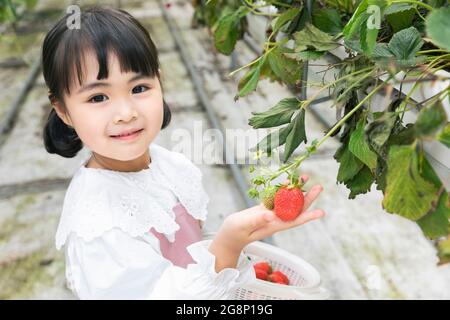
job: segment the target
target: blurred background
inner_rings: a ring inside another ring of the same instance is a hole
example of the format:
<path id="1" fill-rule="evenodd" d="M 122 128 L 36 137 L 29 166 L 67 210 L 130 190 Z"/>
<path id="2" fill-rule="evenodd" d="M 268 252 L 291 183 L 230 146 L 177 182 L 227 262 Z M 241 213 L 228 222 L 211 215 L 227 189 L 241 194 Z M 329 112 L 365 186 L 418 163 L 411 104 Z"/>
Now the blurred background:
<path id="1" fill-rule="evenodd" d="M 46 87 L 40 69 L 40 50 L 45 34 L 57 19 L 64 15 L 69 5 L 76 4 L 83 8 L 94 4 L 120 7 L 135 16 L 148 30 L 159 51 L 165 99 L 172 111 L 172 121 L 169 127 L 162 131 L 155 142 L 170 149 L 175 144 L 173 130 L 185 129 L 195 138 L 203 138 L 193 133 L 200 123 L 203 131 L 212 128 L 249 130 L 248 119 L 252 112 L 264 110 L 293 93 L 276 83 L 261 82 L 256 92 L 235 102 L 234 98 L 241 73 L 233 77 L 227 76 L 231 71 L 249 62 L 256 56 L 255 49 L 258 45 L 258 34 L 265 22 L 255 19 L 250 25 L 254 37 L 238 43 L 236 53 L 229 58 L 216 52 L 208 29 L 192 25 L 194 10 L 190 1 L 141 1 L 137 0 L 101 1 L 22 0 L 11 2 L 17 5 L 16 13 L 5 10 L 7 1 L 0 1 L 0 110 L 0 299 L 75 299 L 65 284 L 64 253 L 56 251 L 54 239 L 66 189 L 73 174 L 89 155 L 89 150 L 84 149 L 74 158 L 68 159 L 48 154 L 43 146 L 42 132 L 50 110 Z M 301 257 L 313 265 L 321 274 L 323 286 L 330 290 L 333 299 L 450 299 L 450 265 L 438 266 L 435 248 L 415 223 L 385 212 L 381 207 L 382 194 L 373 187 L 372 191 L 353 200 L 348 199 L 348 191 L 344 186 L 335 184 L 338 166 L 332 156 L 339 145 L 338 141 L 329 139 L 317 153 L 302 164 L 302 173 L 311 176 L 308 185 L 322 184 L 325 190 L 314 206 L 324 209 L 328 216 L 319 221 L 275 235 L 270 242 Z M 211 231 L 216 230 L 225 216 L 254 204 L 244 193 L 250 178 L 247 165 L 232 165 L 212 161 L 198 164 L 204 175 L 204 186 L 210 197 L 209 217 L 205 227 Z M 314 106 L 315 112 L 306 113 L 306 130 L 309 142 L 322 136 L 336 115 L 326 101 Z M 431 158 L 447 188 L 450 184 L 449 155 L 438 152 Z M 321 78 L 311 68 L 310 79 Z M 238 158 L 247 158 L 248 154 L 236 154 Z"/>

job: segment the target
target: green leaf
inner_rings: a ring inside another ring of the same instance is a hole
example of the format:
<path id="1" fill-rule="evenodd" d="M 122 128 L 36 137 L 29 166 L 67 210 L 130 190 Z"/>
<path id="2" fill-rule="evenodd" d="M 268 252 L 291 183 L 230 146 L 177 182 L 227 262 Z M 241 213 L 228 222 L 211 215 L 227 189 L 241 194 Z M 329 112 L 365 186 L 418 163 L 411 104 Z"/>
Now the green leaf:
<path id="1" fill-rule="evenodd" d="M 370 148 L 368 143 L 367 143 L 364 131 L 364 128 L 366 120 L 363 116 L 358 122 L 355 131 L 353 131 L 350 137 L 349 146 L 349 150 L 360 160 L 365 164 L 372 170 L 375 169 L 377 162 L 377 156 Z"/>
<path id="2" fill-rule="evenodd" d="M 422 38 L 418 30 L 414 27 L 409 27 L 411 28 L 404 29 L 394 34 L 389 43 L 389 49 L 394 55 L 397 59 L 404 60 L 408 60 L 413 59 L 422 46 L 423 42 Z"/>
<path id="3" fill-rule="evenodd" d="M 249 120 L 249 124 L 254 128 L 266 128 L 275 127 L 284 124 L 289 123 L 294 112 L 299 109 L 299 99 L 295 98 L 286 98 L 281 100 L 274 106 L 268 110 L 264 112 L 252 112 L 253 116 Z"/>
<path id="4" fill-rule="evenodd" d="M 362 0 L 351 18 L 345 26 L 343 30 L 343 34 L 344 34 L 346 38 L 350 38 L 352 34 L 353 34 L 355 29 L 359 31 L 359 27 L 357 26 L 360 22 L 360 16 L 364 13 L 366 12 L 368 5 L 368 1 L 366 0 Z"/>
<path id="5" fill-rule="evenodd" d="M 325 53 L 325 51 L 307 50 L 304 51 L 292 53 L 284 53 L 285 56 L 289 58 L 294 59 L 298 61 L 306 61 L 311 60 L 309 61 L 320 59 Z"/>
<path id="6" fill-rule="evenodd" d="M 388 22 L 391 26 L 394 32 L 394 33 L 411 26 L 413 20 L 415 15 L 415 11 L 414 7 L 409 4 L 405 3 L 395 3 L 388 7 L 387 7 L 384 13 Z"/>
<path id="7" fill-rule="evenodd" d="M 364 53 L 368 56 L 370 56 L 376 44 L 376 42 L 379 30 L 376 28 L 371 28 L 369 29 L 367 25 L 368 20 L 364 20 L 364 23 L 361 24 L 360 35 L 360 41 L 361 47 Z"/>
<path id="8" fill-rule="evenodd" d="M 447 124 L 442 131 L 438 134 L 437 139 L 439 141 L 449 148 L 450 148 L 450 123 L 447 123 Z"/>
<path id="9" fill-rule="evenodd" d="M 348 148 L 348 144 L 343 143 L 339 149 L 335 153 L 334 157 L 340 164 L 337 177 L 337 181 L 343 183 L 352 179 L 362 168 L 364 164 L 350 152 Z"/>
<path id="10" fill-rule="evenodd" d="M 382 113 L 382 116 L 378 118 L 369 124 L 366 131 L 366 135 L 368 139 L 369 144 L 372 148 L 374 150 L 380 155 L 382 155 L 382 150 L 392 131 L 397 119 L 397 115 L 393 112 Z"/>
<path id="11" fill-rule="evenodd" d="M 282 47 L 278 47 L 272 51 L 268 54 L 268 61 L 272 70 L 284 83 L 294 85 L 299 80 L 301 76 L 302 64 L 297 61 L 286 56 L 285 53 L 292 53 L 292 50 L 287 48 Z"/>
<path id="12" fill-rule="evenodd" d="M 374 177 L 371 171 L 367 166 L 363 166 L 363 167 L 354 177 L 354 178 L 345 182 L 346 187 L 351 191 L 349 195 L 349 199 L 354 199 L 357 195 L 366 193 L 371 190 L 371 186 L 374 181 Z"/>
<path id="13" fill-rule="evenodd" d="M 388 140 L 386 144 L 386 145 L 390 146 L 395 145 L 409 145 L 413 143 L 415 141 L 416 137 L 415 127 L 411 122 L 404 127 L 402 126 L 398 127 L 394 127 L 393 131 Z"/>
<path id="14" fill-rule="evenodd" d="M 287 137 L 286 142 L 284 153 L 284 162 L 286 162 L 295 149 L 299 146 L 301 142 L 307 142 L 305 130 L 305 109 L 302 108 L 297 116 L 292 121 L 294 124 L 292 129 L 289 133 Z"/>
<path id="15" fill-rule="evenodd" d="M 393 53 L 390 50 L 387 43 L 377 43 L 376 46 L 375 46 L 371 56 L 374 59 L 388 59 L 393 58 L 395 57 Z"/>
<path id="16" fill-rule="evenodd" d="M 441 8 L 432 10 L 426 19 L 426 28 L 428 37 L 431 38 L 434 43 L 441 48 L 445 49 L 450 51 L 450 7 L 445 8 Z"/>
<path id="17" fill-rule="evenodd" d="M 275 19 L 274 18 L 274 23 L 273 32 L 276 32 L 280 30 L 286 23 L 291 21 L 295 16 L 299 14 L 300 10 L 302 10 L 302 6 L 298 7 L 296 7 L 288 9 Z"/>
<path id="18" fill-rule="evenodd" d="M 437 187 L 420 176 L 418 165 L 419 164 L 417 152 L 412 146 L 392 146 L 389 151 L 387 166 L 386 187 L 383 203 L 383 207 L 387 212 L 394 213 L 414 221 L 419 219 L 425 215 L 431 209 L 433 201 L 437 201 L 437 193 L 438 191 Z"/>
<path id="19" fill-rule="evenodd" d="M 238 39 L 241 38 L 243 33 L 241 29 L 241 20 L 250 10 L 244 6 L 241 6 L 237 11 L 227 14 L 226 14 L 219 19 L 217 27 L 214 33 L 215 45 L 218 50 L 225 55 L 229 55 L 233 51 L 235 46 Z"/>
<path id="20" fill-rule="evenodd" d="M 295 52 L 304 51 L 308 47 L 312 47 L 319 51 L 328 51 L 333 49 L 337 47 L 338 45 L 331 35 L 327 34 L 314 26 L 308 22 L 305 26 L 305 28 L 298 32 L 294 33 L 295 45 L 296 47 Z"/>
<path id="21" fill-rule="evenodd" d="M 254 147 L 249 150 L 253 151 L 260 150 L 267 153 L 270 157 L 272 150 L 284 144 L 290 131 L 292 130 L 294 124 L 292 121 L 290 124 L 280 129 L 271 132 L 267 135 Z"/>
<path id="22" fill-rule="evenodd" d="M 429 213 L 417 221 L 422 230 L 426 236 L 432 239 L 447 235 L 449 230 L 450 208 L 450 204 L 448 200 L 448 194 L 444 188 L 437 203 L 433 203 Z M 421 175 L 429 182 L 439 189 L 443 187 L 443 185 L 440 179 L 426 157 L 421 158 L 422 171 Z"/>
<path id="23" fill-rule="evenodd" d="M 426 236 L 431 239 L 435 239 L 439 237 L 446 236 L 448 233 L 450 214 L 450 207 L 448 195 L 446 192 L 443 192 L 440 197 L 436 207 L 432 209 L 429 213 L 418 220 L 417 222 Z"/>
<path id="24" fill-rule="evenodd" d="M 237 97 L 241 97 L 245 96 L 256 89 L 258 82 L 260 78 L 261 69 L 262 65 L 264 65 L 266 57 L 267 56 L 263 56 L 259 61 L 251 66 L 249 71 L 239 80 L 238 87 L 238 94 L 235 98 L 236 101 Z"/>
<path id="25" fill-rule="evenodd" d="M 338 10 L 331 8 L 324 8 L 314 11 L 312 18 L 313 24 L 322 31 L 331 34 L 337 34 L 341 32 L 343 28 L 340 14 Z"/>
<path id="26" fill-rule="evenodd" d="M 439 261 L 439 264 L 443 264 L 448 263 L 450 262 L 450 237 L 447 238 L 447 239 L 439 241 L 437 245 Z"/>
<path id="27" fill-rule="evenodd" d="M 432 136 L 443 126 L 447 123 L 447 117 L 446 112 L 443 106 L 441 101 L 437 101 L 437 102 L 433 104 L 422 109 L 419 114 L 415 124 L 416 131 L 419 136 Z"/>
<path id="28" fill-rule="evenodd" d="M 398 66 L 403 67 L 408 67 L 416 65 L 419 60 L 416 56 L 417 51 L 422 47 L 423 41 L 419 33 L 416 28 L 412 27 L 404 29 L 394 34 L 389 43 L 390 44 L 381 43 L 377 43 L 372 53 L 371 58 L 382 64 L 385 68 L 389 63 L 393 63 Z"/>

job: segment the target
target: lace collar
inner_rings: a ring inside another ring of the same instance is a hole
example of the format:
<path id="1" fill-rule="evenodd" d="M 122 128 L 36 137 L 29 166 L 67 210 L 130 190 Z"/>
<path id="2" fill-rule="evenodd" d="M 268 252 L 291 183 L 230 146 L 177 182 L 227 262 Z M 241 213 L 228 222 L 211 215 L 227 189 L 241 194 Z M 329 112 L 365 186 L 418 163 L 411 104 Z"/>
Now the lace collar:
<path id="1" fill-rule="evenodd" d="M 171 151 L 152 142 L 149 148 L 151 163 L 147 168 L 137 172 L 122 172 L 102 169 L 86 168 L 84 162 L 74 175 L 65 195 L 62 213 L 55 238 L 58 251 L 63 246 L 68 236 L 73 232 L 88 242 L 109 230 L 116 227 L 121 229 L 133 237 L 143 236 L 153 227 L 159 232 L 168 236 L 169 241 L 174 241 L 174 234 L 180 227 L 175 220 L 175 215 L 172 210 L 173 202 L 167 195 L 172 192 L 194 218 L 204 221 L 207 215 L 207 206 L 209 199 L 202 185 L 202 172 L 187 157 L 180 153 Z"/>

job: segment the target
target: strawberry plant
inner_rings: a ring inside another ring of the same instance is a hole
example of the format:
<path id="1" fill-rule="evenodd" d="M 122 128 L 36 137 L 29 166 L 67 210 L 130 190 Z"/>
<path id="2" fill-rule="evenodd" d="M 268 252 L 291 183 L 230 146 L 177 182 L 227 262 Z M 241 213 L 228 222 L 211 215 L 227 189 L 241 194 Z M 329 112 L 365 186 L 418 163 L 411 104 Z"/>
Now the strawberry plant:
<path id="1" fill-rule="evenodd" d="M 318 91 L 311 98 L 286 97 L 263 112 L 253 113 L 248 123 L 254 128 L 272 129 L 252 150 L 261 158 L 282 150 L 281 164 L 277 170 L 261 167 L 253 180 L 249 195 L 261 198 L 267 206 L 273 206 L 274 180 L 284 174 L 292 181 L 297 181 L 299 168 L 303 161 L 315 153 L 328 138 L 336 136 L 341 144 L 333 156 L 340 165 L 336 180 L 348 187 L 350 200 L 369 191 L 374 183 L 383 196 L 382 207 L 386 211 L 416 222 L 428 238 L 436 241 L 440 263 L 450 262 L 450 213 L 449 194 L 424 152 L 424 144 L 438 142 L 450 149 L 450 124 L 443 104 L 450 101 L 450 8 L 447 0 L 317 0 L 267 0 L 263 1 L 243 0 L 194 0 L 194 24 L 209 26 L 215 46 L 220 53 L 230 55 L 249 28 L 249 16 L 263 16 L 269 21 L 261 54 L 249 63 L 233 71 L 231 76 L 243 70 L 245 74 L 239 79 L 235 100 L 255 92 L 260 81 L 265 79 L 283 84 L 298 92 L 311 84 L 301 79 L 310 62 L 323 58 L 339 49 L 346 55 L 337 63 L 330 63 L 327 70 L 333 69 L 337 75 L 333 81 L 321 83 Z M 319 139 L 308 143 L 305 127 L 305 115 L 315 99 L 322 93 L 330 93 L 337 116 L 336 123 Z M 417 101 L 411 97 L 423 84 L 445 84 L 423 101 Z M 390 101 L 385 105 L 374 105 L 374 96 L 383 93 Z M 407 122 L 404 116 L 413 114 L 416 122 Z M 413 83 L 412 88 L 404 91 L 405 83 Z M 392 95 L 394 86 L 398 90 Z M 256 171 L 253 165 L 249 171 Z M 302 152 L 294 153 L 297 148 Z"/>

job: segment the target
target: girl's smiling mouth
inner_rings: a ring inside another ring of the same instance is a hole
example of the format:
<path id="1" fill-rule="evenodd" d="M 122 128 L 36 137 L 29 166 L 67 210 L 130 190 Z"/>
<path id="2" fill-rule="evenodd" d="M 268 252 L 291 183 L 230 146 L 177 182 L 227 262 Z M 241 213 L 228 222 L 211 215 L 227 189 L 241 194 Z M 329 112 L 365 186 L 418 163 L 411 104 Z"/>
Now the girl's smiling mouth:
<path id="1" fill-rule="evenodd" d="M 115 138 L 113 139 L 124 140 L 132 140 L 138 137 L 140 134 L 144 129 L 139 129 L 139 130 L 126 133 L 125 133 L 118 135 L 112 135 L 109 137 Z"/>

